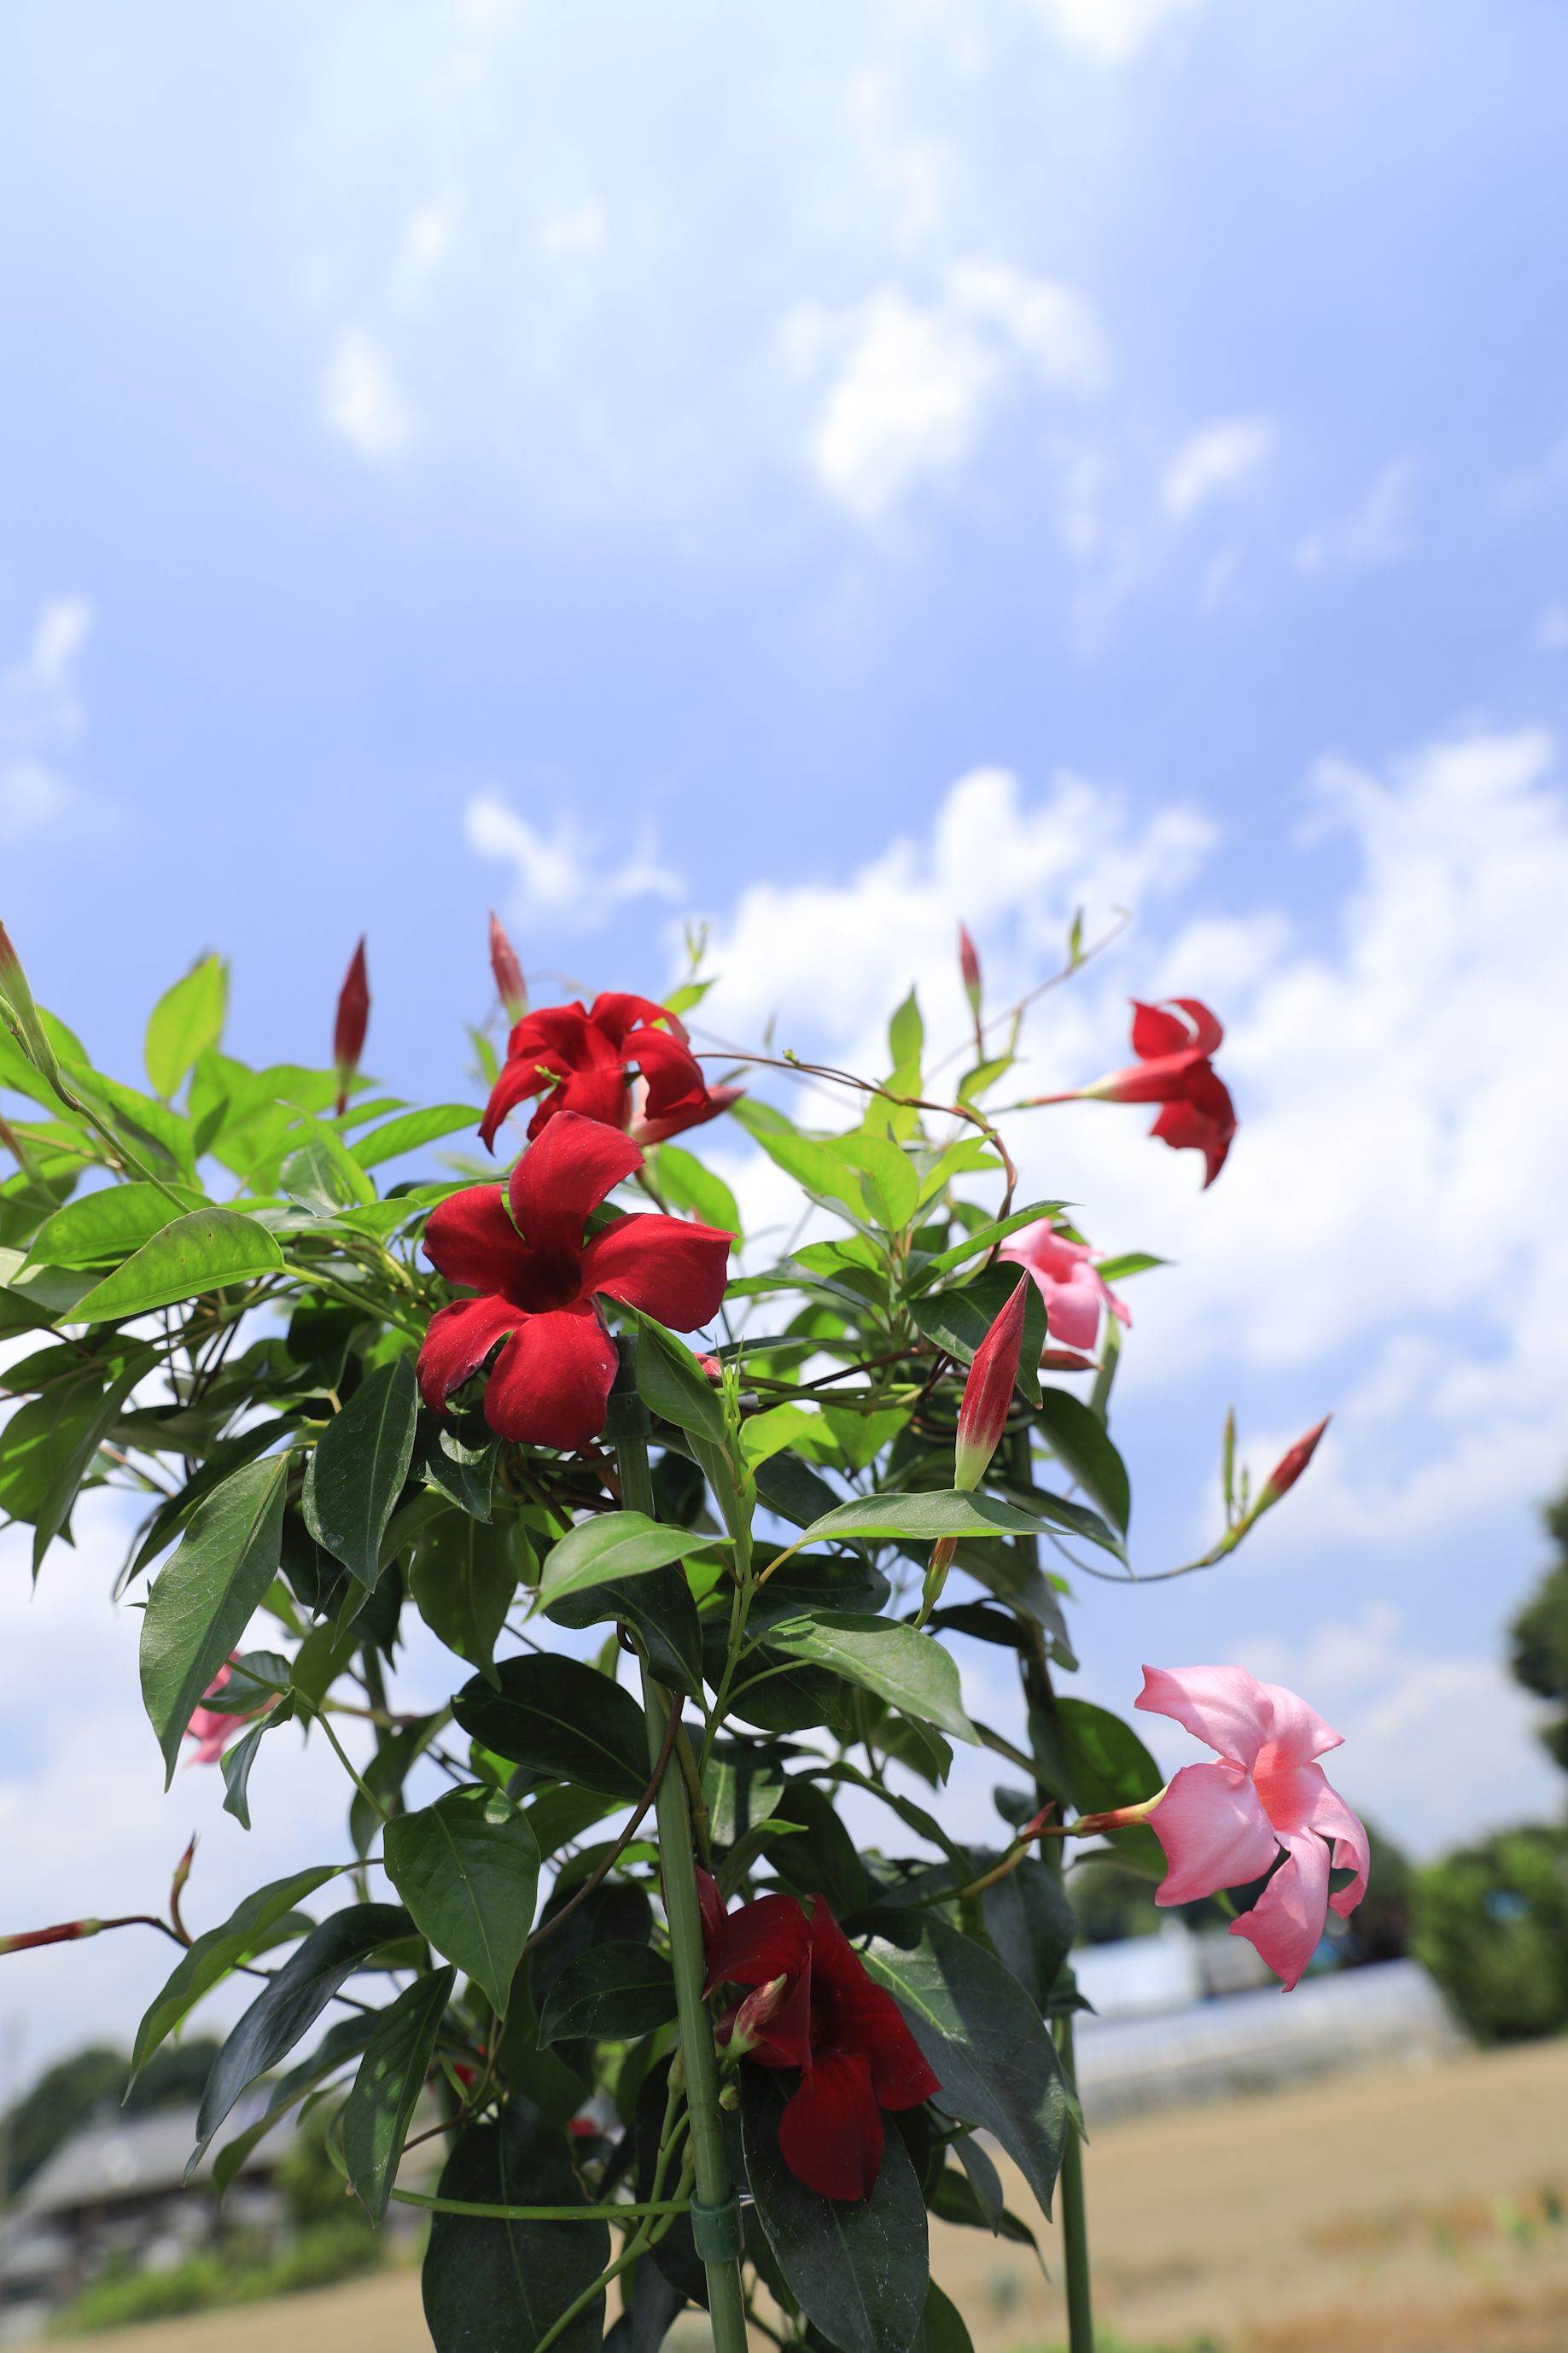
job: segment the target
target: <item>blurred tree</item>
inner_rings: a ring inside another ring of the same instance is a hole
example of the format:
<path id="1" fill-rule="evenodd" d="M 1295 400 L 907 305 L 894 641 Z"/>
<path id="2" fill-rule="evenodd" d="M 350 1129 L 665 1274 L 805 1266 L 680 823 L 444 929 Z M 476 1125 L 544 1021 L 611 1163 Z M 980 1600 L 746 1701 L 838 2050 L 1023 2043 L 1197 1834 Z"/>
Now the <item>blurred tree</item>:
<path id="1" fill-rule="evenodd" d="M 157 2052 L 126 2097 L 130 2063 L 125 2053 L 105 2046 L 92 2046 L 52 2066 L 12 2109 L 0 2141 L 8 2150 L 5 2195 L 14 2195 L 66 2139 L 102 2112 L 110 2116 L 127 2113 L 197 2103 L 219 2045 L 215 2038 L 195 2038 Z"/>
<path id="2" fill-rule="evenodd" d="M 1558 1553 L 1557 1562 L 1547 1570 L 1536 1590 L 1512 1622 L 1510 1665 L 1515 1678 L 1528 1690 L 1553 1704 L 1560 1712 L 1556 1719 L 1542 1728 L 1541 1737 L 1556 1763 L 1568 1772 L 1568 1493 L 1566 1490 L 1542 1514 Z"/>
<path id="3" fill-rule="evenodd" d="M 1521 2040 L 1558 2031 L 1568 2025 L 1568 1829 L 1531 1825 L 1501 1833 L 1415 1873 L 1415 1922 L 1411 1948 L 1449 1996 L 1469 2030 L 1483 2043 Z"/>

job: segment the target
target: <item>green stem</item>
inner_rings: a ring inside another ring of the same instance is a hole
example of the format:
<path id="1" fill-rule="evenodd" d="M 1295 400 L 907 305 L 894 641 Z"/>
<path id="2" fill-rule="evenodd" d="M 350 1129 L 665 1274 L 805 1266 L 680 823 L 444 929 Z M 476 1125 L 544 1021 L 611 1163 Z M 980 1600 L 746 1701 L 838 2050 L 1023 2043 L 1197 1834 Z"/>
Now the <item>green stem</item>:
<path id="1" fill-rule="evenodd" d="M 1063 2242 L 1068 2318 L 1068 2353 L 1095 2353 L 1082 2158 L 1082 2142 L 1078 2128 L 1069 2122 L 1059 2177 Z M 1074 2072 L 1073 2023 L 1070 2013 L 1057 2021 L 1056 2041 L 1063 2066 L 1070 2080 Z"/>
<path id="2" fill-rule="evenodd" d="M 706 1967 L 686 1783 L 681 1772 L 665 1770 L 657 1802 L 664 1905 L 668 1920 L 679 2020 L 697 2199 L 707 2208 L 725 2207 L 733 2196 L 718 2104 L 718 2072 L 710 2017 L 704 1996 Z M 706 2263 L 715 2353 L 748 2353 L 742 2284 L 737 2257 Z M 616 1440 L 624 1507 L 654 1516 L 654 1498 L 645 1437 L 627 1436 Z M 650 1764 L 657 1762 L 662 1751 L 671 1701 L 643 1663 L 642 1681 Z"/>
<path id="3" fill-rule="evenodd" d="M 679 2213 L 688 2210 L 688 2200 L 679 2200 L 569 2206 L 520 2207 L 478 2203 L 439 2198 L 395 2188 L 391 2194 L 395 2200 L 428 2211 L 481 2219 L 563 2221 L 607 2220 L 618 2222 Z"/>

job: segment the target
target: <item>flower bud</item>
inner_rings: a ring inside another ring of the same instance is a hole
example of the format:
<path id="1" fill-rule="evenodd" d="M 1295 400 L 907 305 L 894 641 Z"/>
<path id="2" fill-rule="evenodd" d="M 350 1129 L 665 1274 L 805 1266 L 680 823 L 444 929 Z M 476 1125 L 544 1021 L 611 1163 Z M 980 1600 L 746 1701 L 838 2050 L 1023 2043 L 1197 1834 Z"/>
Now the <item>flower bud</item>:
<path id="1" fill-rule="evenodd" d="M 349 1092 L 363 1047 L 371 1003 L 365 964 L 364 941 L 363 934 L 340 993 L 334 1034 L 334 1058 L 338 1086 L 335 1110 L 340 1117 L 347 1106 Z"/>
<path id="2" fill-rule="evenodd" d="M 58 1076 L 58 1062 L 18 956 L 4 925 L 0 922 L 0 1003 L 18 1046 L 36 1069 L 52 1083 Z"/>
<path id="3" fill-rule="evenodd" d="M 491 967 L 499 995 L 510 1023 L 514 1025 L 524 1018 L 529 1009 L 529 1002 L 522 969 L 509 937 L 492 908 L 489 913 L 489 944 Z"/>
<path id="4" fill-rule="evenodd" d="M 940 1599 L 956 1549 L 956 1537 L 945 1536 L 937 1539 L 933 1544 L 931 1562 L 922 1587 L 921 1607 L 915 1621 L 917 1627 L 922 1626 Z"/>
<path id="5" fill-rule="evenodd" d="M 1331 1416 L 1325 1416 L 1321 1421 L 1288 1450 L 1259 1491 L 1252 1511 L 1255 1517 L 1278 1501 L 1298 1480 L 1306 1469 Z"/>
<path id="6" fill-rule="evenodd" d="M 955 1485 L 963 1491 L 977 1488 L 1003 1435 L 1018 1373 L 1024 1324 L 1030 1279 L 1024 1271 L 1007 1303 L 973 1357 L 959 1414 L 955 1451 Z"/>
<path id="7" fill-rule="evenodd" d="M 962 978 L 973 1016 L 978 1020 L 981 1009 L 982 995 L 982 977 L 977 954 L 965 926 L 961 923 L 959 930 L 959 947 Z"/>
<path id="8" fill-rule="evenodd" d="M 740 2086 L 732 2081 L 724 2084 L 718 2096 L 718 2105 L 723 2111 L 733 2112 L 739 2109 L 741 2103 Z"/>
<path id="9" fill-rule="evenodd" d="M 728 2048 L 734 2055 L 744 2056 L 763 2039 L 763 2030 L 781 2007 L 789 1980 L 786 1975 L 782 1974 L 751 1991 L 741 2003 L 735 2014 Z"/>

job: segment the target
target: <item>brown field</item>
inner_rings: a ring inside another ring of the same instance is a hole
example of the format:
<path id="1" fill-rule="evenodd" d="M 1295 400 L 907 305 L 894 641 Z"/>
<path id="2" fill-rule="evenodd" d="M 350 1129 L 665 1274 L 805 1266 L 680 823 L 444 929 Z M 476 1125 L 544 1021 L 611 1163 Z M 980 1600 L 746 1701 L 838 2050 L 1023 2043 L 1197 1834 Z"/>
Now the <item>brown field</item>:
<path id="1" fill-rule="evenodd" d="M 1087 2156 L 1099 2325 L 1121 2348 L 1215 2348 L 1226 2353 L 1568 2353 L 1568 2042 L 1448 2062 L 1423 2072 L 1366 2074 L 1100 2128 Z M 114 2342 L 131 2353 L 426 2353 L 416 2278 L 403 2272 L 268 2306 L 199 2316 L 121 2332 Z M 1061 2342 L 1066 2327 L 1059 2285 L 1047 2285 L 1026 2249 L 934 2224 L 931 2267 L 965 2315 L 979 2353 L 1016 2353 Z M 699 2353 L 707 2333 L 692 2314 L 671 2334 L 671 2353 Z M 1046 2228 L 1041 2242 L 1054 2281 L 1061 2274 L 1054 2232 Z M 1032 2220 L 1023 2185 L 1008 2168 L 1010 2203 Z"/>

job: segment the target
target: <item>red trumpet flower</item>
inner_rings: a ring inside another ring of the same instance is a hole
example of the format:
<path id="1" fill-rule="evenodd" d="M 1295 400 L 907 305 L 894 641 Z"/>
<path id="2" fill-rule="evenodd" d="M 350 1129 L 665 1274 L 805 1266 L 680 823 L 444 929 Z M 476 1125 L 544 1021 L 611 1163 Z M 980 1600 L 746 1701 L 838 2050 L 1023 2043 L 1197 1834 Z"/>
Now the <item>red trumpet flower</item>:
<path id="1" fill-rule="evenodd" d="M 1174 1149 L 1195 1148 L 1205 1156 L 1205 1187 L 1215 1180 L 1223 1166 L 1237 1124 L 1233 1103 L 1210 1059 L 1224 1039 L 1223 1026 L 1200 1000 L 1179 997 L 1156 1006 L 1135 1000 L 1131 1042 L 1140 1060 L 1075 1092 L 1079 1097 L 1128 1103 L 1159 1103 L 1164 1106 L 1151 1133 Z"/>
<path id="2" fill-rule="evenodd" d="M 500 1123 L 517 1103 L 536 1093 L 542 1096 L 527 1131 L 533 1139 L 563 1110 L 630 1133 L 636 1142 L 653 1145 L 717 1115 L 743 1092 L 731 1087 L 709 1091 L 679 1020 L 651 1000 L 626 994 L 600 994 L 587 1011 L 580 1002 L 535 1011 L 518 1022 L 509 1040 L 507 1060 L 490 1096 L 479 1134 L 490 1150 Z M 634 1089 L 632 1066 L 642 1075 Z"/>
<path id="3" fill-rule="evenodd" d="M 718 2026 L 725 2041 L 743 2012 L 750 2058 L 767 2067 L 801 2070 L 801 2081 L 780 2119 L 779 2147 L 792 2173 L 820 2195 L 847 2200 L 868 2198 L 878 2179 L 884 2139 L 882 2110 L 915 2108 L 941 2088 L 890 1994 L 874 1984 L 820 1894 L 808 1919 L 793 1898 L 767 1895 L 721 1920 L 709 1943 L 709 1992 L 728 1982 L 772 1989 L 769 2000 L 739 2003 Z"/>
<path id="4" fill-rule="evenodd" d="M 731 1237 L 707 1227 L 655 1214 L 616 1219 L 584 1246 L 584 1223 L 612 1188 L 643 1165 L 638 1145 L 597 1122 L 563 1110 L 514 1167 L 507 1187 L 478 1186 L 437 1205 L 426 1227 L 425 1251 L 445 1276 L 479 1294 L 443 1308 L 433 1317 L 416 1368 L 426 1404 L 437 1411 L 503 1337 L 508 1340 L 490 1374 L 484 1398 L 485 1417 L 500 1436 L 571 1451 L 587 1444 L 601 1430 L 617 1359 L 595 1294 L 618 1299 L 681 1331 L 695 1329 L 716 1314 L 724 1293 Z"/>
<path id="5" fill-rule="evenodd" d="M 349 1091 L 363 1051 L 371 1004 L 364 954 L 365 939 L 362 936 L 340 993 L 335 1023 L 333 1050 L 337 1077 L 336 1113 L 341 1116 L 347 1105 Z"/>

